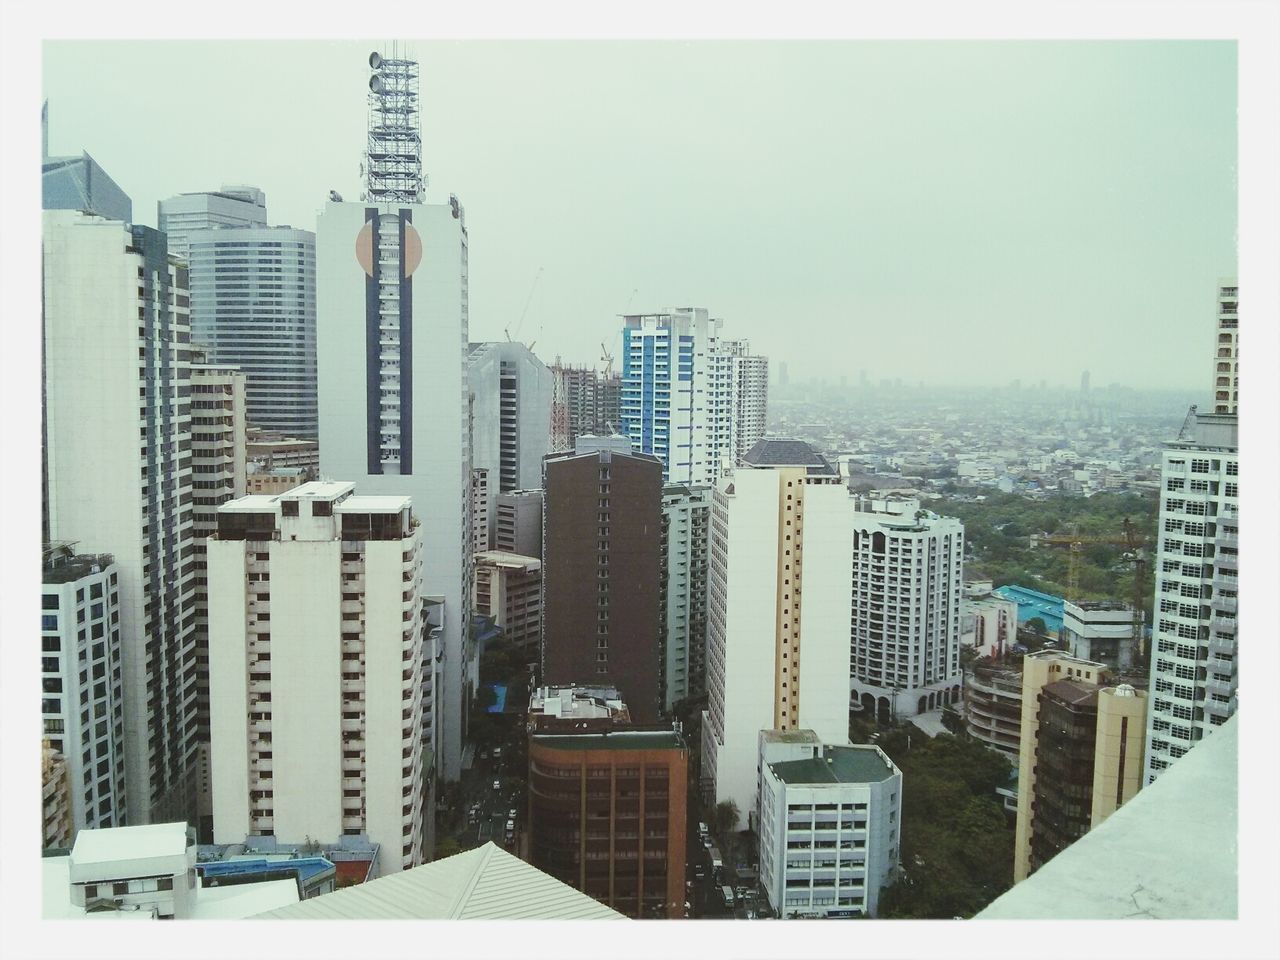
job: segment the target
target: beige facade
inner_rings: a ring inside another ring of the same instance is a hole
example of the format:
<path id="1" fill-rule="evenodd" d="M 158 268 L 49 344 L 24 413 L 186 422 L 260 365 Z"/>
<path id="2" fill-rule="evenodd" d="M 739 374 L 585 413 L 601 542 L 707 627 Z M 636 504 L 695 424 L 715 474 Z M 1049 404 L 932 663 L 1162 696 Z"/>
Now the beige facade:
<path id="1" fill-rule="evenodd" d="M 42 817 L 43 823 L 42 848 L 69 849 L 72 842 L 72 809 L 68 768 L 64 757 L 50 746 L 46 739 L 42 748 Z"/>
<path id="2" fill-rule="evenodd" d="M 1143 752 L 1147 705 L 1147 692 L 1121 686 L 1099 690 L 1098 696 L 1098 713 L 1094 768 L 1093 797 L 1091 813 L 1091 828 L 1096 827 L 1138 792 L 1142 785 Z"/>
<path id="3" fill-rule="evenodd" d="M 312 471 L 302 467 L 285 467 L 257 471 L 247 474 L 246 487 L 247 493 L 253 495 L 274 495 L 286 492 L 313 479 Z"/>

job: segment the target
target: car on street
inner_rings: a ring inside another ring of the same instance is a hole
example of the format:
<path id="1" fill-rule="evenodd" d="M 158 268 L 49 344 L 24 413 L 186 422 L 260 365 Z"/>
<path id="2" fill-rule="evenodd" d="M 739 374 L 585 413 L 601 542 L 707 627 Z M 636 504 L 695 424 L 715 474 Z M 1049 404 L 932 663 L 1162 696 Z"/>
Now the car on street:
<path id="1" fill-rule="evenodd" d="M 513 807 L 509 810 L 508 816 L 514 820 L 518 816 L 518 812 L 517 808 Z"/>
<path id="2" fill-rule="evenodd" d="M 497 791 L 501 789 L 501 784 L 500 780 L 493 780 L 493 790 Z"/>

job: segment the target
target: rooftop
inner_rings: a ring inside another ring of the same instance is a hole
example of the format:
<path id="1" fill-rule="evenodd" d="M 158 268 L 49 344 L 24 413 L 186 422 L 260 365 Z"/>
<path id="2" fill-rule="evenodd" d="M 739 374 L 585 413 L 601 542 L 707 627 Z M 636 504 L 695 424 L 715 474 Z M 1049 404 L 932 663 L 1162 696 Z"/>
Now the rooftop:
<path id="1" fill-rule="evenodd" d="M 541 559 L 505 551 L 491 550 L 474 553 L 475 564 L 487 564 L 507 568 L 517 569 L 528 572 L 532 572 L 541 569 Z"/>
<path id="2" fill-rule="evenodd" d="M 575 750 L 628 750 L 687 749 L 682 735 L 672 730 L 619 730 L 576 734 L 533 734 L 531 738 L 537 745 L 554 749 Z"/>
<path id="3" fill-rule="evenodd" d="M 1063 679 L 1045 685 L 1042 689 L 1044 693 L 1072 706 L 1085 707 L 1096 707 L 1098 696 L 1098 687 L 1094 685 L 1080 682 L 1070 679 Z"/>
<path id="4" fill-rule="evenodd" d="M 835 783 L 866 783 L 881 782 L 893 776 L 895 771 L 875 747 L 829 746 L 824 749 L 824 757 L 771 763 L 769 767 L 778 778 L 785 783 L 796 785 L 805 785 Z"/>
<path id="5" fill-rule="evenodd" d="M 48 585 L 55 585 L 75 581 L 91 574 L 101 572 L 114 563 L 114 557 L 110 554 L 86 555 L 47 559 L 43 564 L 42 583 Z"/>
<path id="6" fill-rule="evenodd" d="M 296 487 L 281 497 L 287 499 L 314 498 L 332 499 L 354 491 L 356 483 L 330 480 L 314 480 Z"/>
<path id="7" fill-rule="evenodd" d="M 810 729 L 782 730 L 771 729 L 760 731 L 760 742 L 817 744 L 821 742 L 816 732 Z"/>
<path id="8" fill-rule="evenodd" d="M 747 452 L 743 458 L 745 464 L 752 467 L 809 467 L 810 472 L 837 475 L 837 472 L 825 458 L 814 450 L 810 444 L 799 439 L 766 437 L 761 439 Z"/>
<path id="9" fill-rule="evenodd" d="M 412 498 L 408 496 L 396 495 L 353 495 L 336 506 L 335 511 L 340 514 L 361 513 L 397 513 L 412 506 Z M 283 496 L 289 497 L 296 493 L 296 489 Z"/>
<path id="10" fill-rule="evenodd" d="M 187 824 L 183 822 L 79 830 L 70 856 L 77 867 L 110 863 L 123 860 L 132 861 L 162 857 L 184 856 L 188 843 Z"/>
<path id="11" fill-rule="evenodd" d="M 541 919 L 560 920 L 597 919 L 625 919 L 621 914 L 513 856 L 491 843 L 435 862 L 260 914 L 261 919 L 478 919 L 501 920 Z"/>

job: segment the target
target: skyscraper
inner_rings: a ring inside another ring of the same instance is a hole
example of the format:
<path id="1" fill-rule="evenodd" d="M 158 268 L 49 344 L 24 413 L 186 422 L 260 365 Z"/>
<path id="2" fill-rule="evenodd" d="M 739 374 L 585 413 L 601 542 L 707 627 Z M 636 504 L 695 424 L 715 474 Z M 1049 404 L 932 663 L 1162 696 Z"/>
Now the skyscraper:
<path id="1" fill-rule="evenodd" d="M 620 432 L 629 436 L 634 450 L 656 456 L 663 463 L 663 482 L 697 486 L 713 484 L 733 457 L 732 369 L 730 356 L 720 343 L 721 320 L 711 319 L 706 309 L 688 307 L 664 313 L 625 316 L 622 340 L 622 383 Z"/>
<path id="2" fill-rule="evenodd" d="M 552 376 L 552 404 L 549 452 L 562 452 L 572 450 L 576 437 L 586 434 L 605 435 L 614 433 L 620 426 L 619 404 L 621 387 L 620 377 L 609 369 L 602 373 L 592 368 L 564 365 L 558 358 L 550 369 Z"/>
<path id="3" fill-rule="evenodd" d="M 637 724 L 655 723 L 661 707 L 659 678 L 660 608 L 661 464 L 654 456 L 630 452 L 625 437 L 580 444 L 575 453 L 549 457 L 545 462 L 543 574 L 543 682 L 558 685 L 613 685 L 621 691 Z"/>
<path id="4" fill-rule="evenodd" d="M 731 412 L 733 428 L 733 457 L 736 464 L 765 434 L 768 394 L 768 357 L 752 354 L 748 340 L 724 341 L 724 347 L 730 357 Z"/>
<path id="5" fill-rule="evenodd" d="M 42 209 L 80 211 L 127 223 L 132 221 L 132 200 L 87 152 L 69 156 L 50 156 L 48 150 L 48 101 L 43 104 L 41 113 L 42 135 Z"/>
<path id="6" fill-rule="evenodd" d="M 669 485 L 662 489 L 662 548 L 661 619 L 664 636 L 662 664 L 663 709 L 669 712 L 675 703 L 700 695 L 704 689 L 707 605 L 708 536 L 712 488 Z"/>
<path id="7" fill-rule="evenodd" d="M 1171 764 L 1236 712 L 1238 701 L 1239 654 L 1238 645 L 1239 454 L 1237 404 L 1238 339 L 1237 292 L 1234 279 L 1218 285 L 1217 355 L 1214 360 L 1215 413 L 1203 415 L 1192 405 L 1177 438 L 1165 444 L 1162 456 L 1162 485 L 1155 573 L 1148 723 L 1144 783 L 1151 783 Z M 1218 366 L 1225 361 L 1231 368 L 1225 374 Z M 1229 388 L 1220 382 L 1225 376 L 1231 380 Z"/>
<path id="8" fill-rule="evenodd" d="M 379 868 L 383 875 L 416 866 L 427 858 L 433 648 L 422 601 L 423 529 L 415 520 L 408 497 L 356 495 L 354 483 L 314 481 L 277 496 L 247 496 L 220 506 L 217 533 L 208 540 L 210 615 L 214 843 L 239 843 L 249 836 L 273 836 L 284 843 L 331 842 L 344 835 L 364 835 L 380 846 Z"/>
<path id="9" fill-rule="evenodd" d="M 424 593 L 443 599 L 442 671 L 437 738 L 441 774 L 455 780 L 461 768 L 465 703 L 473 684 L 469 638 L 471 578 L 470 455 L 466 369 L 467 331 L 467 235 L 463 212 L 455 197 L 443 204 L 422 203 L 416 61 L 373 54 L 365 202 L 329 201 L 319 218 L 317 234 L 318 311 L 317 316 L 321 466 L 323 475 L 352 478 L 363 493 L 411 496 L 428 545 L 424 566 Z"/>
<path id="10" fill-rule="evenodd" d="M 79 553 L 113 553 L 117 566 L 128 822 L 136 824 L 194 817 L 197 764 L 196 680 L 201 667 L 197 659 L 192 510 L 191 389 L 186 266 L 169 259 L 163 233 L 75 211 L 55 210 L 44 213 L 43 262 L 48 528 L 52 540 L 74 542 Z"/>
<path id="11" fill-rule="evenodd" d="M 188 260 L 190 235 L 194 232 L 231 227 L 264 227 L 268 226 L 265 193 L 257 187 L 247 186 L 223 186 L 220 191 L 199 192 L 180 194 L 159 202 L 157 212 L 159 229 L 167 235 L 171 255 Z"/>
<path id="12" fill-rule="evenodd" d="M 847 743 L 849 712 L 850 611 L 854 504 L 837 471 L 804 441 L 768 438 L 759 441 L 739 466 L 715 485 L 711 509 L 706 674 L 708 705 L 702 719 L 702 778 L 704 790 L 718 802 L 732 799 L 744 819 L 756 806 L 759 731 L 810 728 L 826 743 Z"/>
<path id="13" fill-rule="evenodd" d="M 318 435 L 316 347 L 316 268 L 315 235 L 287 227 L 226 227 L 186 232 L 190 267 L 192 338 L 208 349 L 210 362 L 238 367 L 246 376 L 247 420 L 255 426 L 292 436 L 314 440 Z"/>
<path id="14" fill-rule="evenodd" d="M 549 447 L 553 381 L 551 372 L 524 344 L 513 342 L 486 342 L 471 345 L 467 361 L 468 384 L 472 399 L 472 467 L 489 469 L 494 492 L 505 492 L 536 487 L 541 483 L 542 459 Z"/>
<path id="15" fill-rule="evenodd" d="M 962 677 L 959 661 L 964 530 L 959 521 L 921 509 L 918 500 L 893 496 L 858 499 L 854 543 L 852 691 L 866 712 L 884 718 L 916 715 L 960 700 Z"/>

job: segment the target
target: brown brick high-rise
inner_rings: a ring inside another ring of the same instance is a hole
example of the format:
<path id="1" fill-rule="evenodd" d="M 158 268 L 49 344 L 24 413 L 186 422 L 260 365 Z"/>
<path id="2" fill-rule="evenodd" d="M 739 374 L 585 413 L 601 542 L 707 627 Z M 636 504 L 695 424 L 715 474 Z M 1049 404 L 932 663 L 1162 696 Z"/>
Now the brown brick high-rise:
<path id="1" fill-rule="evenodd" d="M 545 462 L 543 597 L 544 631 L 542 683 L 553 685 L 615 686 L 621 693 L 636 724 L 652 724 L 659 719 L 661 654 L 660 577 L 662 466 L 658 458 L 607 448 L 627 442 L 621 438 L 584 438 L 576 453 L 550 457 Z"/>

